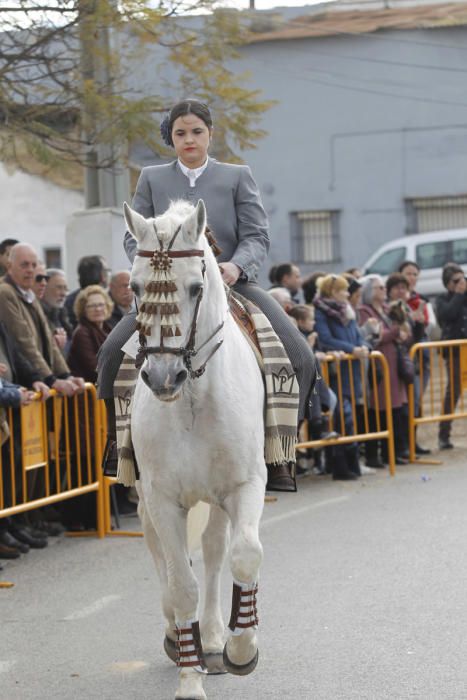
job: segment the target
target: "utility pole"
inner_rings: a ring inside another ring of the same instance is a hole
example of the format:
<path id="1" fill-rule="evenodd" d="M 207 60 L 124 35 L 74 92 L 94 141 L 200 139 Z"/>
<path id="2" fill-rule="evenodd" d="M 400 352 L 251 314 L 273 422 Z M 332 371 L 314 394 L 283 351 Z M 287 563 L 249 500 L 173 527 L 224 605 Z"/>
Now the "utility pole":
<path id="1" fill-rule="evenodd" d="M 112 143 L 106 144 L 94 143 L 91 134 L 99 133 L 99 117 L 93 103 L 95 85 L 99 87 L 99 96 L 112 95 L 115 88 L 116 76 L 112 74 L 113 58 L 118 52 L 118 36 L 105 21 L 105 16 L 98 25 L 95 14 L 102 0 L 78 0 L 80 49 L 84 99 L 81 106 L 82 114 L 83 138 L 89 143 L 85 158 L 84 179 L 85 209 L 74 213 L 66 225 L 66 271 L 70 280 L 75 279 L 77 262 L 82 256 L 91 254 L 102 255 L 114 270 L 129 268 L 123 248 L 124 225 L 122 207 L 124 201 L 130 201 L 130 183 L 126 156 L 127 144 Z M 118 0 L 108 0 L 117 11 Z M 90 98 L 86 98 L 88 86 Z"/>
<path id="2" fill-rule="evenodd" d="M 96 207 L 121 207 L 124 200 L 128 200 L 130 192 L 128 168 L 126 164 L 126 145 L 111 143 L 113 144 L 99 144 L 90 146 L 86 155 L 85 182 L 85 196 L 86 208 Z M 79 0 L 78 4 L 80 17 L 79 27 L 81 50 L 81 66 L 83 83 L 97 84 L 101 95 L 112 94 L 116 77 L 111 73 L 111 58 L 118 50 L 118 38 L 110 27 L 103 24 L 96 27 L 94 14 L 97 0 Z M 99 128 L 98 118 L 91 104 L 87 103 L 85 97 L 85 102 L 82 106 L 84 137 Z M 111 4 L 117 9 L 117 0 L 112 0 Z"/>

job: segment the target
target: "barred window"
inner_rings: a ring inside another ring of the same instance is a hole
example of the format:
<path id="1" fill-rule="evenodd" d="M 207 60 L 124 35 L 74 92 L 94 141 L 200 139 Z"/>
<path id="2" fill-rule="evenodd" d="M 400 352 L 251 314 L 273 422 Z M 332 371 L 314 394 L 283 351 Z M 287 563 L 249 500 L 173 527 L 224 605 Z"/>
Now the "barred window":
<path id="1" fill-rule="evenodd" d="M 297 262 L 308 263 L 329 263 L 338 262 L 340 257 L 338 234 L 337 228 L 338 220 L 338 212 L 334 211 L 316 210 L 312 211 L 298 212 L 293 215 L 294 220 L 293 224 L 294 230 L 293 240 L 294 246 L 293 257 Z"/>
<path id="2" fill-rule="evenodd" d="M 62 269 L 62 251 L 60 247 L 51 247 L 49 248 L 44 248 L 44 260 L 46 268 L 55 268 Z"/>
<path id="3" fill-rule="evenodd" d="M 415 198 L 410 200 L 406 200 L 406 205 L 408 225 L 407 233 L 420 233 L 439 230 L 463 228 L 467 227 L 467 195 L 461 195 L 457 196 Z"/>

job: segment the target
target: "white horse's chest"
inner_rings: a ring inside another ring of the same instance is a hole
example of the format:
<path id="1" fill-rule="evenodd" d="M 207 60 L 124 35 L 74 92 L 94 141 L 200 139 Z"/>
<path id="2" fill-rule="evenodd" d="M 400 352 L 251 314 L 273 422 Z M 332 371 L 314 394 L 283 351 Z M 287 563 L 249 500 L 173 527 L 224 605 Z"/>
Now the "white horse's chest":
<path id="1" fill-rule="evenodd" d="M 252 470 L 263 460 L 264 444 L 264 428 L 262 420 L 252 420 L 252 416 L 261 416 L 263 402 L 262 381 L 256 366 L 249 361 L 251 352 L 248 347 L 244 360 L 248 371 L 243 381 L 228 381 L 220 376 L 217 381 L 208 381 L 207 377 L 196 380 L 196 384 L 186 387 L 176 401 L 164 403 L 156 399 L 140 379 L 137 384 L 133 405 L 132 420 L 132 436 L 142 481 L 168 491 L 186 506 L 191 505 L 200 499 L 219 503 L 226 494 L 248 479 Z"/>

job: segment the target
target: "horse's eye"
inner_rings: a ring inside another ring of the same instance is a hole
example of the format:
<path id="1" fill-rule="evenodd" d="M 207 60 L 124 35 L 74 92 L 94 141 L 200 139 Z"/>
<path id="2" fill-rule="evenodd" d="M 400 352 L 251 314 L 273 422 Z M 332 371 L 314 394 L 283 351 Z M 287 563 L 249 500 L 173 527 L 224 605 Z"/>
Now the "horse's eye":
<path id="1" fill-rule="evenodd" d="M 196 283 L 192 285 L 191 285 L 189 289 L 189 293 L 191 297 L 197 297 L 201 290 L 202 290 L 203 286 L 201 283 Z"/>
<path id="2" fill-rule="evenodd" d="M 131 288 L 137 297 L 141 296 L 140 295 L 140 289 L 138 283 L 134 281 L 132 281 L 130 285 L 131 287 Z"/>

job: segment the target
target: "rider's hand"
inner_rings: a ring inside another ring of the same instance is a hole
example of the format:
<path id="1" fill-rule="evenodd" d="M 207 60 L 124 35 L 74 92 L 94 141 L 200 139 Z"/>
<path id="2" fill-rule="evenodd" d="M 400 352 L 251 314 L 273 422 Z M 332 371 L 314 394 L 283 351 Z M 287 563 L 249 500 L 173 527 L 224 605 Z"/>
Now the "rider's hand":
<path id="1" fill-rule="evenodd" d="M 46 400 L 50 395 L 50 390 L 48 386 L 44 383 L 40 381 L 37 381 L 32 384 L 34 391 L 41 394 L 41 400 Z"/>
<path id="2" fill-rule="evenodd" d="M 241 269 L 235 264 L 230 262 L 219 263 L 219 265 L 224 283 L 229 286 L 233 286 L 237 281 L 241 273 Z"/>

